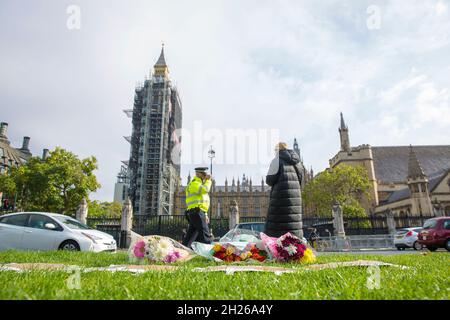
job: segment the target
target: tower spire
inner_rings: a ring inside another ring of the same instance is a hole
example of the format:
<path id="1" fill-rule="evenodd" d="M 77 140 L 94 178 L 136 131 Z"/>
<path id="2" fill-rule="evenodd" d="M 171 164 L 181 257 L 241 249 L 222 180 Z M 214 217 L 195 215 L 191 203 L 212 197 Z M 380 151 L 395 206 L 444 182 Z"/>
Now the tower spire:
<path id="1" fill-rule="evenodd" d="M 294 138 L 294 142 L 293 147 L 294 151 L 298 154 L 299 158 L 301 156 L 300 153 L 300 151 L 298 143 L 296 138 Z"/>
<path id="2" fill-rule="evenodd" d="M 155 75 L 159 75 L 167 76 L 167 75 L 169 72 L 167 64 L 165 59 L 164 50 L 164 43 L 162 43 L 162 46 L 160 55 L 155 65 L 154 66 L 154 71 Z"/>
<path id="3" fill-rule="evenodd" d="M 410 179 L 421 178 L 425 178 L 426 176 L 414 150 L 411 144 L 410 147 L 408 167 L 408 178 Z"/>
<path id="4" fill-rule="evenodd" d="M 348 128 L 345 123 L 342 111 L 340 114 L 341 123 L 340 121 L 340 129 L 348 129 Z"/>
<path id="5" fill-rule="evenodd" d="M 348 128 L 346 124 L 345 123 L 344 118 L 342 112 L 340 114 L 340 118 L 341 118 L 339 130 L 341 147 L 341 151 L 349 152 L 351 151 L 351 147 L 350 145 Z"/>
<path id="6" fill-rule="evenodd" d="M 411 213 L 415 215 L 423 214 L 426 215 L 431 215 L 433 212 L 433 207 L 430 196 L 429 189 L 428 180 L 426 175 L 423 170 L 414 150 L 410 144 L 409 150 L 408 169 L 408 173 L 407 182 L 411 196 Z"/>

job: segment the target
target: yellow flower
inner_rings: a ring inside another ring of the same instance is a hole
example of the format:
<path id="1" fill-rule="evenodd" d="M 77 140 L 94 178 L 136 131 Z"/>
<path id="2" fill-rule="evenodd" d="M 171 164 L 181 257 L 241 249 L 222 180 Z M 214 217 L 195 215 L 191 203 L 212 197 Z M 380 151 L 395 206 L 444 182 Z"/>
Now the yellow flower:
<path id="1" fill-rule="evenodd" d="M 213 249 L 215 252 L 219 252 L 221 249 L 222 248 L 220 244 L 216 243 L 213 247 Z"/>
<path id="2" fill-rule="evenodd" d="M 312 250 L 308 248 L 308 249 L 305 250 L 304 255 L 301 259 L 300 262 L 305 263 L 312 263 L 316 261 L 316 258 Z"/>
<path id="3" fill-rule="evenodd" d="M 242 260 L 246 260 L 249 256 L 248 257 L 248 253 L 242 253 L 240 256 L 240 257 Z"/>
<path id="4" fill-rule="evenodd" d="M 230 248 L 229 246 L 226 250 L 226 255 L 230 255 L 234 253 L 234 248 L 230 246 Z"/>

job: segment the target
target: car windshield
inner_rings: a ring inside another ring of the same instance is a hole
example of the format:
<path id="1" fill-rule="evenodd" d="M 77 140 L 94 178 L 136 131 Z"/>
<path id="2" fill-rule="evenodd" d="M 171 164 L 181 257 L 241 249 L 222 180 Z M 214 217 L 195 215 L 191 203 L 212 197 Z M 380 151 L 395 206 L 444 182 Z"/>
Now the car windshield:
<path id="1" fill-rule="evenodd" d="M 91 229 L 91 228 L 72 218 L 63 216 L 52 216 L 60 222 L 67 226 L 68 228 L 73 229 L 79 229 L 84 230 Z"/>
<path id="2" fill-rule="evenodd" d="M 437 222 L 437 220 L 431 219 L 426 221 L 425 222 L 423 228 L 424 229 L 431 229 L 435 227 Z"/>
<path id="3" fill-rule="evenodd" d="M 250 224 L 239 224 L 238 227 L 238 229 L 245 229 L 250 230 L 252 229 L 252 225 Z"/>
<path id="4" fill-rule="evenodd" d="M 265 231 L 264 230 L 265 225 L 261 223 L 257 223 L 259 224 L 254 224 L 253 227 L 253 231 L 261 232 Z"/>

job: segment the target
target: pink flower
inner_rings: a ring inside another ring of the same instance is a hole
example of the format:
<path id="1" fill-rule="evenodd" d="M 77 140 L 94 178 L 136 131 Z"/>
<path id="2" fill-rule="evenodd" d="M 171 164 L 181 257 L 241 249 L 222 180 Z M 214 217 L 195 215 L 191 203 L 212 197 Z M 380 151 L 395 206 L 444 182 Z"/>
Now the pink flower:
<path id="1" fill-rule="evenodd" d="M 178 251 L 174 251 L 172 252 L 164 258 L 164 262 L 168 263 L 172 263 L 177 261 L 181 256 L 179 252 Z"/>
<path id="2" fill-rule="evenodd" d="M 134 249 L 134 255 L 138 258 L 144 258 L 145 254 L 145 241 L 141 240 L 136 243 Z"/>

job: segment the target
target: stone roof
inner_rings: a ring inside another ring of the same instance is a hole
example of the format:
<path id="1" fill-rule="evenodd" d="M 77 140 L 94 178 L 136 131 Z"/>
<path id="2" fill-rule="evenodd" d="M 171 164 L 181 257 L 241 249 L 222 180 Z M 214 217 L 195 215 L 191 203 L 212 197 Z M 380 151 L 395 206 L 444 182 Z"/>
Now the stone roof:
<path id="1" fill-rule="evenodd" d="M 410 196 L 411 196 L 409 187 L 408 187 L 392 192 L 388 198 L 384 201 L 379 204 L 383 205 L 392 203 L 406 199 L 410 198 Z M 433 174 L 429 176 L 429 180 L 428 183 L 430 192 L 432 192 L 442 180 L 444 176 L 446 176 L 448 172 L 448 170 L 443 170 L 441 171 Z"/>
<path id="2" fill-rule="evenodd" d="M 25 159 L 26 159 L 22 153 L 16 149 L 10 146 L 10 142 L 4 139 L 0 139 L 0 161 L 3 162 L 3 161 L 2 157 L 6 157 L 6 164 L 9 165 L 9 160 L 13 161 L 14 165 L 18 164 L 22 164 L 21 156 Z"/>
<path id="3" fill-rule="evenodd" d="M 382 146 L 380 147 L 372 147 L 372 152 L 373 156 L 376 179 L 382 182 L 388 183 L 392 182 L 397 183 L 403 183 L 407 180 L 408 172 L 408 167 L 410 150 L 410 146 Z M 434 174 L 450 169 L 450 146 L 441 145 L 443 146 L 413 146 L 414 151 L 421 166 L 425 174 L 429 177 Z"/>

